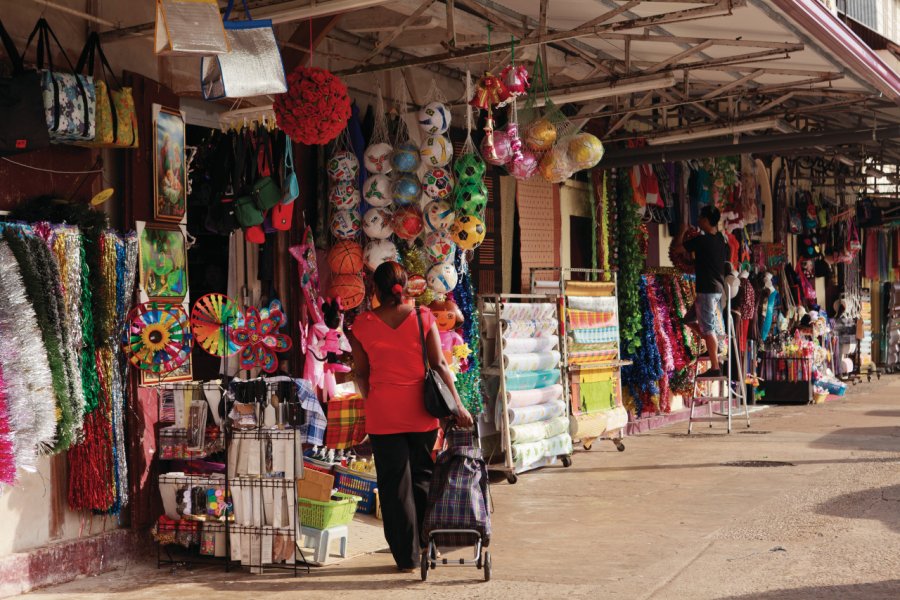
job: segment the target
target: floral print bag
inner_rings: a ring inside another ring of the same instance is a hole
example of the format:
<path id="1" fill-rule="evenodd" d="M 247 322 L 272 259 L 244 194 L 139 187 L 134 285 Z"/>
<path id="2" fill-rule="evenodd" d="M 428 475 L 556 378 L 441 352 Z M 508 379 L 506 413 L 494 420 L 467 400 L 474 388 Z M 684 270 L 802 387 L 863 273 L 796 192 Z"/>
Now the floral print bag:
<path id="1" fill-rule="evenodd" d="M 95 126 L 96 134 L 92 142 L 79 142 L 79 145 L 99 147 L 138 148 L 138 137 L 137 120 L 131 87 L 123 87 L 116 77 L 103 51 L 98 33 L 91 33 L 75 68 L 77 74 L 82 75 L 87 67 L 87 75 L 93 79 L 96 57 L 100 59 L 103 79 L 94 78 L 94 84 L 96 89 Z"/>
<path id="2" fill-rule="evenodd" d="M 69 142 L 94 140 L 95 134 L 95 89 L 92 77 L 76 74 L 73 66 L 56 36 L 45 19 L 41 17 L 30 35 L 23 55 L 26 54 L 34 38 L 38 37 L 36 48 L 37 56 L 36 66 L 41 73 L 43 98 L 45 117 L 50 137 L 52 142 Z M 51 37 L 56 44 L 72 72 L 61 72 L 54 69 L 50 44 Z M 45 56 L 47 60 L 47 69 L 43 68 Z"/>

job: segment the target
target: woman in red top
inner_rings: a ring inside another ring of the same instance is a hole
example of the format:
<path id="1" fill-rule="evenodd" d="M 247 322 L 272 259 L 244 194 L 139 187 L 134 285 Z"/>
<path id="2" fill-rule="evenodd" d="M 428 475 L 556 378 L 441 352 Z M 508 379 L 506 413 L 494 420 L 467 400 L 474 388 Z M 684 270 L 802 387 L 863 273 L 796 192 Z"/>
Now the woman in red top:
<path id="1" fill-rule="evenodd" d="M 353 324 L 351 341 L 356 380 L 366 405 L 366 426 L 374 452 L 385 536 L 399 570 L 412 572 L 419 561 L 422 543 L 420 536 L 433 466 L 431 455 L 440 423 L 424 409 L 424 369 L 419 327 L 414 308 L 403 303 L 402 295 L 408 279 L 403 267 L 395 262 L 385 262 L 375 270 L 374 280 L 380 307 L 360 315 Z M 451 390 L 457 404 L 456 423 L 463 427 L 472 427 L 472 417 L 462 405 L 454 385 L 452 375 L 441 350 L 440 339 L 434 316 L 427 308 L 419 308 L 425 333 L 428 361 Z"/>

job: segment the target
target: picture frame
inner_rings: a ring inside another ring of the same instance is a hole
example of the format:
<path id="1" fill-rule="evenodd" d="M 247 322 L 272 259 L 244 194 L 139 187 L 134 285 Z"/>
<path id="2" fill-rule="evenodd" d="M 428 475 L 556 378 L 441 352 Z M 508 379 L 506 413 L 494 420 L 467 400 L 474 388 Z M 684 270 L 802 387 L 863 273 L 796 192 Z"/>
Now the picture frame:
<path id="1" fill-rule="evenodd" d="M 160 384 L 189 381 L 193 381 L 192 361 L 192 357 L 188 356 L 184 363 L 174 370 L 167 373 L 159 374 L 153 373 L 149 371 L 140 370 L 140 386 L 152 386 Z"/>
<path id="2" fill-rule="evenodd" d="M 185 125 L 181 112 L 160 106 L 154 121 L 153 198 L 154 220 L 180 223 L 185 220 L 187 208 L 187 169 L 185 149 L 186 141 Z"/>
<path id="3" fill-rule="evenodd" d="M 149 224 L 145 224 L 138 232 L 139 287 L 149 300 L 182 300 L 188 295 L 188 271 L 187 240 L 184 230 L 179 226 L 169 227 Z"/>

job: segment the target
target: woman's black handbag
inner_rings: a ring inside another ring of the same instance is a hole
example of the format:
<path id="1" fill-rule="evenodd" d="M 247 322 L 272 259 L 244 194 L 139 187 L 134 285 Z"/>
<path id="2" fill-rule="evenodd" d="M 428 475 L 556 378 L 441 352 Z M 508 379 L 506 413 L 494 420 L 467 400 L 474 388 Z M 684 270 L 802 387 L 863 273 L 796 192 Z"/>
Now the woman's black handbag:
<path id="1" fill-rule="evenodd" d="M 424 395 L 424 404 L 426 411 L 434 417 L 440 419 L 455 416 L 457 412 L 457 405 L 452 393 L 438 374 L 429 366 L 426 347 L 426 339 L 420 311 L 416 309 L 417 318 L 422 348 L 423 362 L 425 370 Z"/>
<path id="2" fill-rule="evenodd" d="M 34 70 L 25 70 L 22 59 L 10 37 L 0 21 L 0 38 L 12 65 L 11 77 L 0 77 L 0 155 L 18 154 L 49 147 L 49 136 L 44 116 L 41 75 Z"/>

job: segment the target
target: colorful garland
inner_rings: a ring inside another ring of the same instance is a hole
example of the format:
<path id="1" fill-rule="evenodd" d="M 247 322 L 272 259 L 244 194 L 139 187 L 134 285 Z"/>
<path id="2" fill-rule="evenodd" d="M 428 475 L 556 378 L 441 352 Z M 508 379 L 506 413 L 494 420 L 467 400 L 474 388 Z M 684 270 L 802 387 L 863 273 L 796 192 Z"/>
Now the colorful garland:
<path id="1" fill-rule="evenodd" d="M 483 410 L 483 403 L 481 389 L 480 354 L 480 317 L 475 299 L 475 293 L 468 264 L 465 259 L 465 252 L 458 249 L 455 260 L 457 270 L 460 274 L 459 281 L 453 292 L 453 298 L 465 317 L 465 323 L 463 327 L 463 339 L 470 349 L 471 353 L 468 359 L 469 367 L 467 371 L 457 375 L 456 387 L 463 405 L 468 409 L 473 416 L 480 414 Z"/>
<path id="2" fill-rule="evenodd" d="M 669 379 L 674 370 L 674 360 L 671 330 L 672 325 L 668 307 L 662 294 L 657 279 L 653 276 L 645 276 L 645 281 L 649 304 L 654 317 L 655 332 L 657 348 L 661 358 L 661 365 L 662 375 L 660 381 L 660 395 L 659 408 L 661 412 L 669 413 L 671 397 L 669 386 Z"/>
<path id="3" fill-rule="evenodd" d="M 642 237 L 641 220 L 634 203 L 630 178 L 620 177 L 617 186 L 618 225 L 619 229 L 618 276 L 618 288 L 621 340 L 627 354 L 636 354 L 641 344 L 641 313 L 638 287 L 645 261 L 645 255 L 641 250 Z"/>
<path id="4" fill-rule="evenodd" d="M 660 392 L 659 381 L 663 375 L 660 355 L 655 340 L 655 332 L 654 315 L 650 305 L 645 280 L 639 276 L 638 281 L 638 307 L 641 327 L 639 342 L 634 352 L 625 352 L 624 357 L 632 361 L 632 365 L 622 367 L 622 381 L 627 386 L 633 401 L 633 405 L 629 407 L 635 416 L 640 416 L 648 410 L 648 403 L 652 402 L 658 407 L 659 396 Z"/>
<path id="5" fill-rule="evenodd" d="M 15 483 L 17 478 L 15 458 L 14 436 L 10 426 L 10 419 L 8 407 L 8 402 L 5 382 L 3 376 L 2 366 L 0 366 L 0 484 L 11 485 Z"/>

